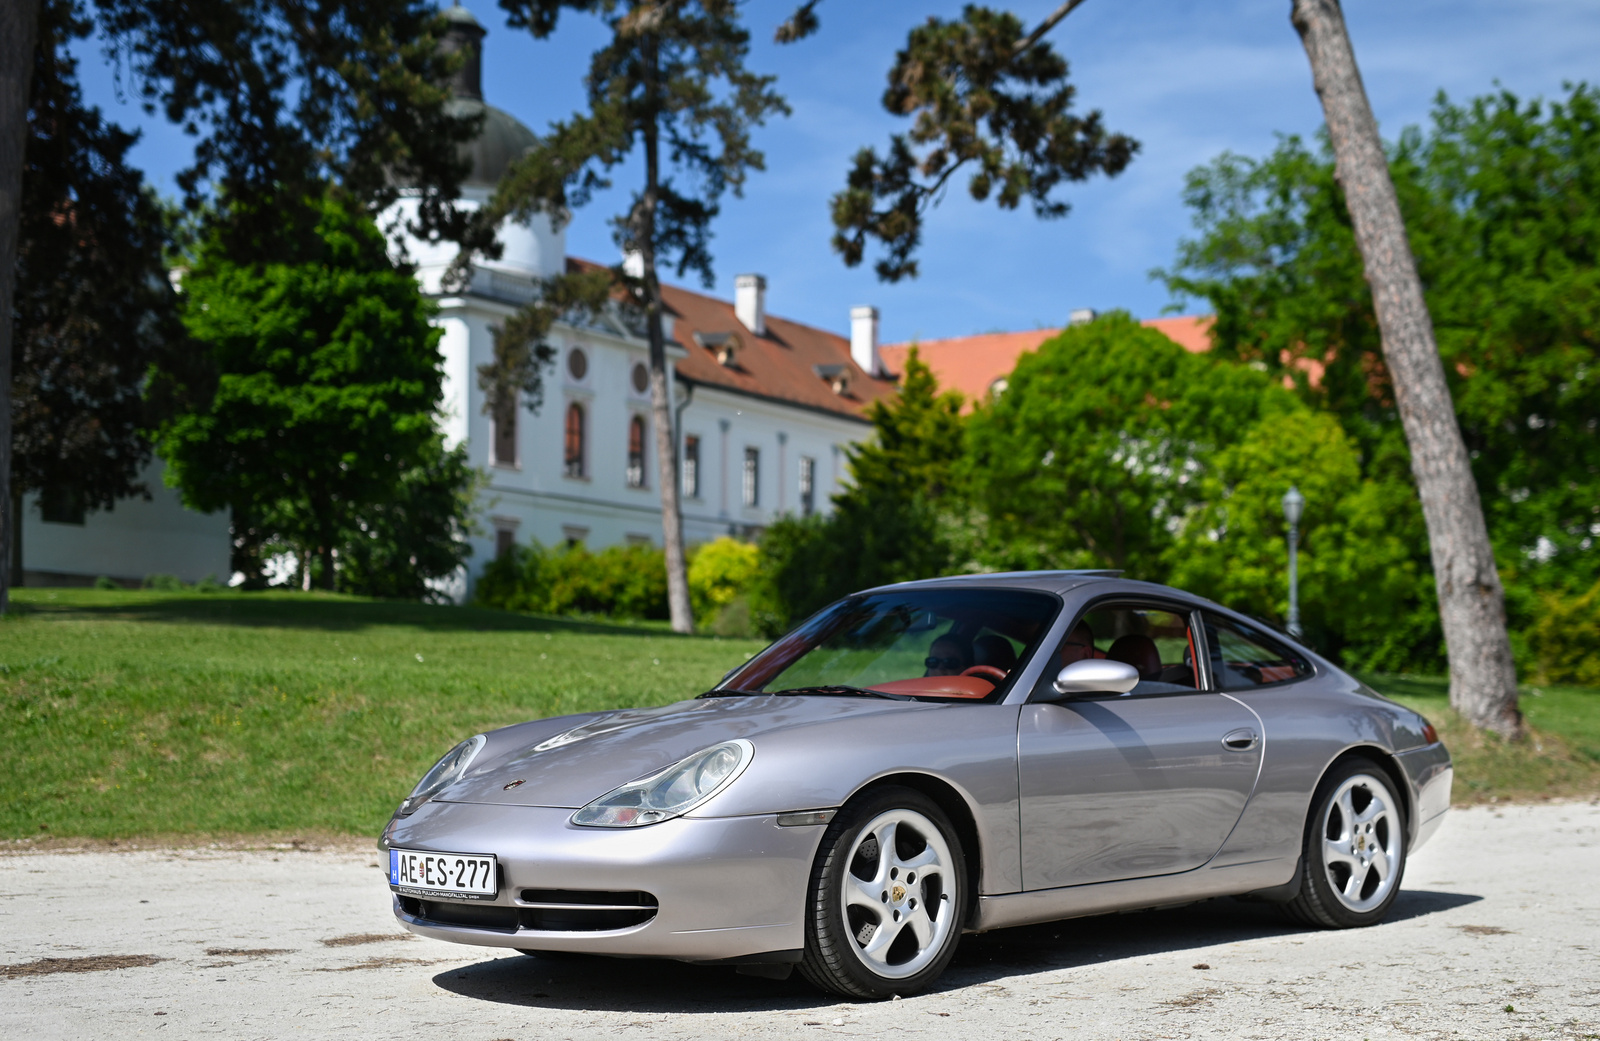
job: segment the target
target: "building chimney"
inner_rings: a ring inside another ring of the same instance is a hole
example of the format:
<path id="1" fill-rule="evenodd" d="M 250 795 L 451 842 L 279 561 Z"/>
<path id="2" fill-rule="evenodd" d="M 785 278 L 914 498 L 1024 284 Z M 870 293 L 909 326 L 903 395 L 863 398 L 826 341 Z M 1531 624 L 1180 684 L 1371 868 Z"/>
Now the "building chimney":
<path id="1" fill-rule="evenodd" d="M 742 274 L 735 277 L 736 297 L 735 304 L 736 314 L 741 323 L 751 332 L 756 335 L 765 335 L 765 299 L 766 281 L 763 275 L 756 274 Z"/>
<path id="2" fill-rule="evenodd" d="M 451 93 L 458 97 L 482 100 L 481 60 L 482 41 L 487 32 L 469 11 L 458 3 L 442 13 L 448 25 L 440 48 L 446 53 L 466 52 L 463 64 L 453 75 L 451 82 Z"/>
<path id="3" fill-rule="evenodd" d="M 859 306 L 851 309 L 851 355 L 856 364 L 870 376 L 876 377 L 882 375 L 882 367 L 879 354 L 878 331 L 879 312 L 875 306 Z"/>

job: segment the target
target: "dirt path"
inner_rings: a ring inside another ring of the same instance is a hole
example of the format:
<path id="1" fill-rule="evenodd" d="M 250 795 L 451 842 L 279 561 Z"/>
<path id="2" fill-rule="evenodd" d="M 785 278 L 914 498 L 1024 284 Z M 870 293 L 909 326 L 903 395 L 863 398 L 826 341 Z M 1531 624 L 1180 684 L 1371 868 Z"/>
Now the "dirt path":
<path id="1" fill-rule="evenodd" d="M 1379 928 L 1347 932 L 1312 932 L 1285 926 L 1262 907 L 1224 900 L 1172 911 L 1105 917 L 967 938 L 936 993 L 880 1004 L 836 1004 L 796 980 L 780 983 L 673 963 L 602 960 L 559 963 L 408 937 L 394 925 L 378 860 L 370 853 L 182 851 L 40 853 L 0 856 L 0 1038 L 426 1038 L 430 1041 L 859 1036 L 997 1040 L 1066 1038 L 1600 1038 L 1600 805 L 1568 804 L 1459 810 L 1413 862 L 1393 916 Z"/>

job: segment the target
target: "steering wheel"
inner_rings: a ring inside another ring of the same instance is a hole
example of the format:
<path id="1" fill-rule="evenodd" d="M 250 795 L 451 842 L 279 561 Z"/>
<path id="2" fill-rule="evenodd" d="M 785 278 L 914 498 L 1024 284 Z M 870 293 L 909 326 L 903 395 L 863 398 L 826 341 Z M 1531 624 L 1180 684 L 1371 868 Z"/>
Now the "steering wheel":
<path id="1" fill-rule="evenodd" d="M 965 676 L 971 676 L 987 680 L 997 685 L 1004 681 L 1008 676 L 1008 671 L 991 665 L 975 665 L 964 670 L 960 675 Z"/>

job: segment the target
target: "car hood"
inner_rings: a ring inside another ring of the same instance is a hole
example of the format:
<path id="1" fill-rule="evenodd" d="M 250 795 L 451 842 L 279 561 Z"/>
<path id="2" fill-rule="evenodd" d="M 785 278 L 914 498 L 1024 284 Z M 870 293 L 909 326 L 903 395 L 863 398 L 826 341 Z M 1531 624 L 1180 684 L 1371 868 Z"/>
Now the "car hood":
<path id="1" fill-rule="evenodd" d="M 580 807 L 623 784 L 658 771 L 703 748 L 734 738 L 754 739 L 760 758 L 760 737 L 781 731 L 832 725 L 869 716 L 938 708 L 932 705 L 853 697 L 760 695 L 698 699 L 655 708 L 566 717 L 571 726 L 551 726 L 560 720 L 547 720 L 511 727 L 491 734 L 485 753 L 464 778 L 439 794 L 433 801 L 571 808 Z"/>

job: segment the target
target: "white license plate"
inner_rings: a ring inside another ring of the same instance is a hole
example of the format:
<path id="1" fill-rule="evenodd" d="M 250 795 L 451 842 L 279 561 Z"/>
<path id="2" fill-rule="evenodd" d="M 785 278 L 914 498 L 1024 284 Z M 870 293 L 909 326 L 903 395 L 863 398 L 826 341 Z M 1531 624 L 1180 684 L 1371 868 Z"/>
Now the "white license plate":
<path id="1" fill-rule="evenodd" d="M 391 848 L 389 870 L 391 888 L 402 895 L 473 900 L 492 900 L 498 893 L 497 861 L 493 855 L 417 851 Z"/>

